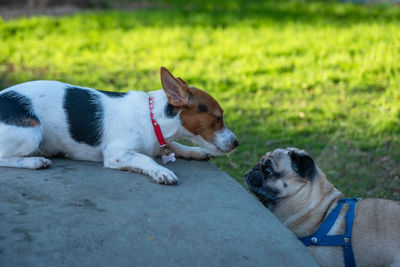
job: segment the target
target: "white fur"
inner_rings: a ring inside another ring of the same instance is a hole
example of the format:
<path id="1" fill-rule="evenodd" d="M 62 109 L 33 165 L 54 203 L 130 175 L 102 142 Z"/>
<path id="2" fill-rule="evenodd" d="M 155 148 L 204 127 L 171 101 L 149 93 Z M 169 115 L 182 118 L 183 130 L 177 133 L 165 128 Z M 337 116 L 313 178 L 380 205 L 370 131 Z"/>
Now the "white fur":
<path id="1" fill-rule="evenodd" d="M 47 167 L 52 162 L 43 158 L 25 158 L 33 154 L 38 154 L 49 157 L 62 152 L 71 159 L 89 161 L 104 162 L 104 166 L 110 168 L 132 170 L 148 175 L 158 182 L 168 184 L 177 182 L 177 177 L 173 172 L 157 164 L 151 157 L 164 153 L 160 148 L 151 123 L 148 102 L 150 94 L 154 100 L 154 117 L 160 125 L 165 141 L 171 144 L 171 150 L 177 155 L 185 158 L 204 159 L 212 155 L 220 154 L 219 147 L 224 151 L 225 138 L 232 138 L 233 134 L 226 128 L 220 133 L 216 134 L 216 140 L 215 144 L 207 142 L 201 137 L 193 135 L 182 126 L 179 116 L 171 118 L 166 116 L 164 110 L 167 103 L 167 98 L 163 90 L 154 91 L 147 93 L 132 90 L 123 97 L 110 97 L 93 89 L 76 86 L 75 87 L 87 89 L 100 96 L 101 102 L 104 112 L 104 129 L 101 144 L 95 147 L 82 143 L 76 142 L 70 135 L 63 105 L 65 89 L 72 86 L 64 83 L 53 81 L 34 81 L 13 86 L 1 92 L 2 93 L 12 90 L 18 92 L 31 100 L 34 114 L 39 118 L 41 125 L 36 127 L 20 127 L 0 124 L 0 166 L 31 168 L 40 168 Z M 205 148 L 192 148 L 172 142 L 180 139 L 187 139 L 195 143 L 203 145 Z"/>
<path id="2" fill-rule="evenodd" d="M 216 132 L 215 133 L 213 142 L 209 142 L 207 141 L 199 135 L 195 136 L 190 133 L 186 130 L 188 136 L 192 135 L 191 136 L 191 141 L 200 146 L 204 148 L 207 152 L 209 154 L 214 156 L 229 152 L 232 150 L 231 145 L 236 138 L 236 137 L 225 125 L 222 129 Z"/>

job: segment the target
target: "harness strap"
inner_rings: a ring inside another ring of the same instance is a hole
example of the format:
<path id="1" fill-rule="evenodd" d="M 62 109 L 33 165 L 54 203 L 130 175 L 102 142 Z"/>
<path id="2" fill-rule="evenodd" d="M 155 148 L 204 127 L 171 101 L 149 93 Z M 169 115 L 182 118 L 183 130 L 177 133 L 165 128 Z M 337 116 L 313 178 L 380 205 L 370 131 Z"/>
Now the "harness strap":
<path id="1" fill-rule="evenodd" d="M 352 232 L 352 228 L 354 220 L 355 209 L 356 203 L 361 199 L 357 198 L 354 198 L 350 199 L 345 199 L 345 203 L 346 203 L 350 204 L 349 209 L 346 215 L 346 234 L 349 241 L 348 244 L 343 246 L 343 251 L 345 263 L 345 266 L 356 266 L 354 255 L 351 243 Z"/>
<path id="2" fill-rule="evenodd" d="M 356 203 L 361 199 L 359 198 L 346 198 L 339 200 L 337 205 L 330 213 L 314 234 L 306 237 L 299 238 L 300 241 L 306 246 L 320 245 L 321 246 L 342 246 L 345 264 L 345 267 L 356 266 L 355 262 L 354 255 L 351 243 L 352 231 Z M 326 235 L 330 230 L 336 221 L 338 217 L 343 206 L 343 203 L 349 204 L 349 208 L 346 215 L 345 219 L 346 221 L 345 234 L 341 235 Z"/>

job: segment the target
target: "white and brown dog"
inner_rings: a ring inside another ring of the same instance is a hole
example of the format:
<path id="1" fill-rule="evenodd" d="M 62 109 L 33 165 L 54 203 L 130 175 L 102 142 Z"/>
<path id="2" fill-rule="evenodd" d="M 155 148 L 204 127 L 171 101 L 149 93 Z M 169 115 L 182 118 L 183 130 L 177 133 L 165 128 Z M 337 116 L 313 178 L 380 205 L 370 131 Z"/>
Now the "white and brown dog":
<path id="1" fill-rule="evenodd" d="M 293 148 L 273 150 L 265 154 L 252 170 L 246 173 L 245 182 L 247 188 L 289 228 L 293 231 L 310 250 L 321 266 L 344 266 L 346 261 L 346 266 L 400 266 L 400 203 L 383 199 L 366 199 L 359 201 L 352 209 L 350 203 L 354 203 L 355 199 L 343 199 L 343 194 L 334 187 L 326 178 L 324 174 L 305 151 Z M 328 225 L 332 228 L 324 227 Z"/>
<path id="2" fill-rule="evenodd" d="M 55 81 L 32 81 L 10 87 L 0 92 L 0 166 L 35 169 L 48 168 L 52 162 L 46 158 L 61 154 L 75 160 L 103 162 L 105 167 L 116 169 L 130 170 L 146 174 L 161 184 L 176 184 L 178 180 L 174 173 L 156 163 L 151 157 L 164 154 L 164 150 L 159 143 L 159 137 L 154 130 L 159 127 L 170 151 L 183 158 L 200 160 L 232 151 L 239 144 L 234 134 L 224 125 L 222 109 L 216 100 L 202 90 L 188 86 L 181 78 L 176 78 L 165 68 L 161 68 L 161 79 L 163 90 L 148 92 L 130 91 L 126 93 L 120 93 L 101 91 L 90 88 L 75 86 Z M 202 147 L 188 147 L 172 141 L 186 139 Z"/>

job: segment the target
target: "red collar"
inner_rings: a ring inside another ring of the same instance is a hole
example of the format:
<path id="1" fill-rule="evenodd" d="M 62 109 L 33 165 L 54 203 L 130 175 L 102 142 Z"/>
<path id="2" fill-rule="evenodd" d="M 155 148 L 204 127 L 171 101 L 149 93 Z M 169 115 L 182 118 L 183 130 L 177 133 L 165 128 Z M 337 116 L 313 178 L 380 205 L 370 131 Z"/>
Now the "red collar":
<path id="1" fill-rule="evenodd" d="M 155 134 L 157 138 L 160 145 L 160 148 L 164 149 L 165 153 L 162 157 L 162 162 L 165 164 L 170 161 L 175 161 L 175 154 L 171 152 L 169 146 L 165 141 L 164 137 L 163 137 L 161 129 L 154 117 L 154 111 L 153 113 L 154 104 L 153 97 L 149 96 L 149 105 L 150 115 Z"/>
<path id="2" fill-rule="evenodd" d="M 150 115 L 151 119 L 155 134 L 157 138 L 161 148 L 163 148 L 167 150 L 169 148 L 167 143 L 166 143 L 164 138 L 160 127 L 156 120 L 155 120 L 153 111 L 154 105 L 153 97 L 150 96 L 149 99 L 149 103 Z"/>

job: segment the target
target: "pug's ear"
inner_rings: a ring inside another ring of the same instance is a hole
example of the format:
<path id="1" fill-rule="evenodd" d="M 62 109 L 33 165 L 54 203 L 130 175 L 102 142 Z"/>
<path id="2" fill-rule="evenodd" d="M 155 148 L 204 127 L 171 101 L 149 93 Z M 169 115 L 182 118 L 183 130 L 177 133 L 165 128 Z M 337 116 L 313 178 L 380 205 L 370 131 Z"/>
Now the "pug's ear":
<path id="1" fill-rule="evenodd" d="M 309 155 L 305 154 L 300 154 L 295 151 L 291 151 L 287 154 L 289 154 L 291 161 L 291 166 L 294 171 L 300 176 L 303 178 L 310 178 L 310 179 L 314 176 L 315 170 L 315 166 L 314 161 Z"/>

